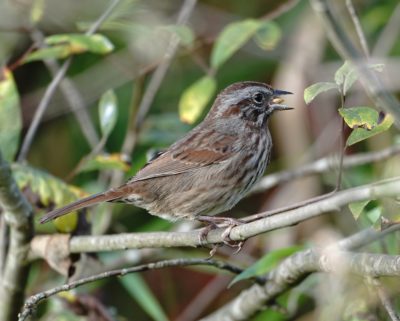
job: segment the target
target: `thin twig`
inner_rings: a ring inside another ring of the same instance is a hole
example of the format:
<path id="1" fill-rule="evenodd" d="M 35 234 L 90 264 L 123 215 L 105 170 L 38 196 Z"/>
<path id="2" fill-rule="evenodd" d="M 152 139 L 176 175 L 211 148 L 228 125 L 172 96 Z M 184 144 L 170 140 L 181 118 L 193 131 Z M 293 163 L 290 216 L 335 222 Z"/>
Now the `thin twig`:
<path id="1" fill-rule="evenodd" d="M 335 273 L 338 269 L 342 271 L 347 271 L 364 277 L 379 276 L 389 276 L 398 277 L 400 274 L 400 256 L 349 252 L 343 251 L 331 251 L 329 248 L 323 251 L 310 249 L 298 252 L 282 261 L 278 266 L 266 275 L 268 281 L 264 286 L 254 285 L 243 291 L 230 302 L 226 304 L 211 314 L 200 320 L 205 321 L 215 321 L 219 320 L 242 321 L 249 320 L 258 312 L 265 308 L 265 306 L 271 303 L 280 295 L 299 283 L 312 273 L 319 272 Z"/>
<path id="2" fill-rule="evenodd" d="M 400 321 L 400 320 L 392 303 L 381 283 L 378 279 L 373 279 L 372 283 L 375 287 L 378 296 L 383 306 L 387 312 L 389 316 L 392 321 Z"/>
<path id="3" fill-rule="evenodd" d="M 63 77 L 64 77 L 73 59 L 70 56 L 63 64 L 59 70 L 57 74 L 53 79 L 49 86 L 47 87 L 42 99 L 41 100 L 33 118 L 32 122 L 23 141 L 21 149 L 17 160 L 20 162 L 24 161 L 26 158 L 36 132 L 50 101 Z"/>
<path id="4" fill-rule="evenodd" d="M 347 31 L 343 29 L 343 25 L 339 21 L 340 17 L 336 17 L 332 11 L 329 5 L 333 3 L 326 0 L 310 0 L 313 8 L 316 13 L 320 15 L 330 37 L 331 42 L 338 52 L 344 59 L 349 60 L 354 64 L 360 76 L 360 81 L 365 88 L 367 93 L 378 107 L 393 115 L 395 126 L 400 129 L 400 102 L 395 96 L 386 89 L 378 75 L 368 68 L 365 63 L 359 63 L 364 57 L 359 51 L 350 39 Z"/>
<path id="5" fill-rule="evenodd" d="M 4 213 L 0 213 L 0 282 L 1 284 L 2 280 L 3 271 L 6 259 L 6 255 L 8 247 L 9 228 L 7 224 L 6 223 Z"/>
<path id="6" fill-rule="evenodd" d="M 365 35 L 362 29 L 361 24 L 357 16 L 355 9 L 351 0 L 346 0 L 346 5 L 349 12 L 356 31 L 362 48 L 364 53 L 366 57 L 369 57 L 369 51 L 368 46 Z"/>
<path id="7" fill-rule="evenodd" d="M 270 20 L 276 19 L 278 17 L 294 8 L 299 2 L 299 0 L 290 0 L 292 1 L 288 1 L 284 2 L 278 6 L 275 10 L 264 15 L 261 19 Z"/>
<path id="8" fill-rule="evenodd" d="M 306 164 L 295 169 L 278 172 L 263 177 L 259 183 L 252 189 L 251 193 L 261 192 L 280 184 L 289 181 L 306 176 L 324 173 L 338 167 L 338 161 L 336 157 L 325 157 L 310 163 Z M 400 153 L 400 143 L 379 151 L 370 152 L 357 154 L 355 155 L 344 157 L 343 162 L 343 168 L 346 169 L 370 163 L 384 160 Z"/>
<path id="9" fill-rule="evenodd" d="M 65 178 L 65 182 L 70 182 L 82 169 L 86 164 L 100 153 L 103 149 L 107 141 L 108 137 L 107 135 L 104 135 L 97 143 L 92 149 L 89 154 L 88 154 L 82 158 L 81 159 L 78 163 L 70 172 Z"/>
<path id="10" fill-rule="evenodd" d="M 165 76 L 174 57 L 179 44 L 179 39 L 177 35 L 171 35 L 171 38 L 166 50 L 163 61 L 158 65 L 151 78 L 145 92 L 139 105 L 134 124 L 133 129 L 131 129 L 126 138 L 127 142 L 124 142 L 125 149 L 125 153 L 131 154 L 137 141 L 137 136 L 140 131 L 144 119 L 148 112 L 156 94 Z M 177 25 L 182 25 L 186 24 L 196 4 L 197 0 L 185 0 L 178 15 L 177 21 Z"/>
<path id="11" fill-rule="evenodd" d="M 92 149 L 98 144 L 99 138 L 88 112 L 85 107 L 81 94 L 77 89 L 71 80 L 67 76 L 60 82 L 60 89 L 68 103 L 77 120 L 82 132 L 88 143 Z M 55 77 L 60 68 L 58 62 L 54 59 L 45 59 L 43 62 L 52 75 L 52 77 Z M 31 34 L 32 39 L 39 44 L 39 47 L 45 47 L 44 41 L 44 37 L 43 33 L 39 29 L 35 29 Z"/>
<path id="12" fill-rule="evenodd" d="M 339 140 L 339 156 L 340 154 L 338 173 L 336 185 L 334 191 L 339 191 L 341 188 L 343 169 L 343 163 L 346 150 L 346 146 L 344 142 L 345 140 L 345 123 L 343 117 L 341 120 L 341 124 Z M 345 96 L 342 92 L 341 95 L 341 108 L 345 108 Z"/>
<path id="13" fill-rule="evenodd" d="M 38 128 L 40 123 L 47 108 L 57 88 L 61 81 L 64 77 L 72 61 L 72 57 L 69 57 L 63 64 L 60 68 L 58 72 L 49 85 L 46 89 L 42 99 L 39 104 L 27 133 L 22 144 L 21 150 L 18 157 L 18 162 L 21 162 L 25 160 Z M 113 0 L 109 6 L 104 12 L 93 24 L 85 34 L 90 35 L 94 33 L 107 18 L 118 4 L 121 0 Z"/>
<path id="14" fill-rule="evenodd" d="M 150 80 L 143 95 L 131 126 L 128 129 L 123 144 L 123 153 L 129 155 L 133 153 L 143 122 L 148 112 L 158 90 L 166 74 L 178 48 L 179 43 L 179 39 L 177 35 L 172 35 L 166 49 L 164 56 L 152 75 Z M 178 14 L 177 25 L 185 25 L 187 22 L 198 0 L 185 0 Z M 123 173 L 115 171 L 111 179 L 110 186 L 116 186 L 121 184 L 123 179 Z"/>
<path id="15" fill-rule="evenodd" d="M 182 267 L 196 265 L 203 265 L 215 267 L 215 268 L 228 271 L 235 274 L 240 274 L 243 270 L 228 263 L 221 261 L 206 259 L 170 259 L 172 260 L 167 260 L 150 263 L 128 268 L 118 269 L 105 272 L 68 283 L 37 294 L 32 296 L 27 299 L 18 320 L 23 321 L 32 314 L 40 302 L 58 293 L 71 290 L 83 285 L 96 281 L 111 277 L 119 276 L 123 276 L 127 274 L 172 267 Z"/>

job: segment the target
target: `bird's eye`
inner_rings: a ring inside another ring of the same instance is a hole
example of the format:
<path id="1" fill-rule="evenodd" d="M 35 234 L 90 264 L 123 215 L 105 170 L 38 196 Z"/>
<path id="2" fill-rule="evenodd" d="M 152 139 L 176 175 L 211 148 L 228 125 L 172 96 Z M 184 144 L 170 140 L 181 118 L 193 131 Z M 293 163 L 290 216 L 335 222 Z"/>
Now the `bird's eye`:
<path id="1" fill-rule="evenodd" d="M 255 104 L 256 103 L 258 105 L 262 104 L 264 102 L 265 98 L 264 94 L 260 92 L 258 92 L 254 94 L 252 98 Z"/>

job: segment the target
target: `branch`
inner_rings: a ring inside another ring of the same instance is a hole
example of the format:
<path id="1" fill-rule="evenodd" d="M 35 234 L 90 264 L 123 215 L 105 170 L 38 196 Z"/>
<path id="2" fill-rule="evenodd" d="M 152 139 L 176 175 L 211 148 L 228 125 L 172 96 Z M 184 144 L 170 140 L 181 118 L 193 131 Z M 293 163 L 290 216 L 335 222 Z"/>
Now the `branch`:
<path id="1" fill-rule="evenodd" d="M 65 99 L 68 103 L 77 120 L 81 130 L 89 145 L 92 149 L 98 144 L 99 138 L 95 128 L 88 112 L 85 107 L 85 105 L 81 94 L 76 87 L 69 77 L 65 77 L 60 84 L 60 89 Z M 45 59 L 43 62 L 47 68 L 50 72 L 53 78 L 56 76 L 58 71 L 59 71 L 60 67 L 56 59 Z M 38 29 L 34 29 L 31 34 L 32 39 L 37 43 L 38 43 L 40 48 L 46 47 L 44 40 L 44 36 L 42 32 Z"/>
<path id="2" fill-rule="evenodd" d="M 365 66 L 367 64 L 359 62 L 365 58 L 363 56 L 355 46 L 349 36 L 347 31 L 343 29 L 342 25 L 335 16 L 328 4 L 327 0 L 311 0 L 312 7 L 317 14 L 321 16 L 322 20 L 330 38 L 332 44 L 343 58 L 352 62 L 355 66 L 361 77 L 359 79 L 364 86 L 368 94 L 375 103 L 377 107 L 380 107 L 394 116 L 396 128 L 400 128 L 400 103 L 396 97 L 385 89 L 378 75 Z"/>
<path id="3" fill-rule="evenodd" d="M 369 57 L 369 50 L 367 42 L 359 20 L 356 13 L 355 9 L 351 0 L 346 0 L 346 5 L 350 14 L 352 21 L 357 33 L 362 49 L 364 53 L 365 57 Z"/>
<path id="4" fill-rule="evenodd" d="M 291 181 L 294 179 L 310 175 L 325 173 L 338 167 L 339 163 L 337 157 L 331 156 L 330 157 L 326 157 L 304 165 L 292 170 L 283 171 L 271 174 L 264 177 L 254 187 L 251 192 L 252 193 L 262 192 L 284 182 Z M 343 163 L 343 169 L 346 169 L 361 165 L 384 160 L 400 153 L 400 144 L 397 144 L 382 150 L 373 152 L 362 153 L 352 156 L 345 157 Z"/>
<path id="5" fill-rule="evenodd" d="M 29 270 L 29 266 L 26 261 L 29 251 L 30 242 L 33 234 L 32 209 L 18 188 L 12 176 L 10 167 L 5 161 L 0 152 L 0 204 L 3 210 L 4 220 L 10 229 L 9 240 L 9 246 L 0 281 L 0 321 L 7 321 L 16 320 L 19 311 L 24 299 L 24 292 L 27 280 Z"/>
<path id="6" fill-rule="evenodd" d="M 280 228 L 290 226 L 325 213 L 333 211 L 338 211 L 341 207 L 350 203 L 370 199 L 374 199 L 382 197 L 394 197 L 399 195 L 400 191 L 400 176 L 392 179 L 380 181 L 375 183 L 343 190 L 321 200 L 296 209 L 290 210 L 271 217 L 265 217 L 256 221 L 234 227 L 232 229 L 229 237 L 234 241 L 242 241 L 256 235 Z M 113 235 L 83 236 L 72 236 L 69 242 L 70 253 L 95 252 L 121 250 L 136 248 L 154 248 L 177 247 L 197 247 L 205 244 L 199 240 L 199 230 L 185 232 L 160 232 L 138 233 L 125 233 Z M 227 229 L 223 228 L 219 228 L 209 232 L 207 236 L 207 244 L 218 244 L 223 242 L 223 232 Z M 54 235 L 46 235 L 36 236 L 32 243 L 42 244 L 46 244 L 46 239 L 53 239 L 58 236 Z M 32 255 L 41 256 L 32 247 Z M 268 214 L 268 212 L 258 214 L 263 215 Z"/>
<path id="7" fill-rule="evenodd" d="M 389 316 L 391 321 L 400 321 L 399 317 L 397 315 L 396 311 L 387 294 L 380 281 L 376 279 L 375 278 L 372 282 L 376 289 L 377 293 L 378 296 L 382 304 Z"/>
<path id="8" fill-rule="evenodd" d="M 235 266 L 221 261 L 206 259 L 173 259 L 145 264 L 133 267 L 113 270 L 77 280 L 34 295 L 27 299 L 18 320 L 23 321 L 32 314 L 40 302 L 58 293 L 71 290 L 88 283 L 115 276 L 123 276 L 127 274 L 159 269 L 170 267 L 181 267 L 197 265 L 203 265 L 215 267 L 215 268 L 228 271 L 232 273 L 238 274 L 242 272 L 243 270 Z"/>
<path id="9" fill-rule="evenodd" d="M 367 244 L 391 232 L 399 230 L 399 226 L 390 230 L 392 231 L 379 232 L 369 229 L 362 231 L 320 251 L 311 249 L 296 253 L 283 261 L 273 270 L 267 274 L 266 279 L 268 280 L 265 285 L 254 285 L 240 294 L 240 295 L 217 311 L 201 320 L 206 321 L 228 320 L 232 321 L 248 320 L 256 313 L 265 308 L 265 305 L 272 302 L 280 295 L 290 288 L 299 283 L 311 273 L 316 272 L 342 273 L 344 271 L 358 274 L 364 277 L 391 276 L 400 276 L 400 256 L 394 256 L 378 254 L 354 253 L 346 252 Z"/>
<path id="10" fill-rule="evenodd" d="M 64 77 L 72 61 L 72 57 L 69 57 L 63 64 L 60 68 L 55 76 L 47 88 L 41 100 L 33 118 L 32 122 L 24 139 L 18 159 L 19 162 L 24 161 L 26 158 L 31 145 L 40 123 L 47 108 L 58 86 Z M 108 17 L 112 12 L 120 0 L 114 0 L 109 6 L 106 10 L 94 23 L 91 27 L 85 34 L 88 35 L 94 34 L 100 26 Z"/>
<path id="11" fill-rule="evenodd" d="M 164 56 L 165 59 L 158 65 L 151 78 L 138 108 L 135 121 L 132 128 L 130 129 L 129 134 L 126 138 L 124 144 L 123 143 L 124 148 L 123 152 L 129 154 L 131 153 L 136 143 L 138 133 L 142 125 L 144 119 L 148 112 L 156 94 L 167 72 L 175 54 L 179 44 L 179 39 L 177 35 L 172 35 Z M 185 0 L 178 15 L 177 25 L 182 25 L 186 24 L 196 4 L 197 0 Z"/>
<path id="12" fill-rule="evenodd" d="M 133 273 L 169 267 L 197 265 L 204 265 L 211 266 L 237 274 L 241 273 L 243 270 L 235 266 L 221 261 L 206 259 L 173 259 L 131 267 L 131 268 L 118 269 L 102 273 L 71 282 L 36 294 L 27 299 L 21 314 L 19 320 L 22 321 L 32 314 L 40 302 L 60 292 L 70 290 L 91 282 L 114 276 L 123 276 L 129 273 Z M 333 247 L 341 249 L 354 249 L 378 239 L 383 236 L 400 229 L 400 225 L 396 225 L 382 232 L 379 232 L 371 228 L 358 233 L 337 243 L 333 246 L 328 247 L 326 253 L 332 253 Z M 257 286 L 260 286 L 271 281 L 270 276 L 272 272 L 265 278 L 256 278 Z M 387 273 L 396 273 L 389 269 L 380 268 L 378 272 Z M 332 266 L 326 259 L 320 257 L 320 261 L 324 263 L 327 267 Z"/>

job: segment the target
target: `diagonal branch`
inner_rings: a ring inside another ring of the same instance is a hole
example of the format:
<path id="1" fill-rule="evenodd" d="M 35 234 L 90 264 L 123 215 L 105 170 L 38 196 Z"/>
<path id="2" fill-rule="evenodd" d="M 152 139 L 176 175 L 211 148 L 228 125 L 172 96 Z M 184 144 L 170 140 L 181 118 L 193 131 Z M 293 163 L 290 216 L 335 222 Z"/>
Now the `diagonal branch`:
<path id="1" fill-rule="evenodd" d="M 203 265 L 210 266 L 237 274 L 244 270 L 225 262 L 208 259 L 173 259 L 145 264 L 128 268 L 113 270 L 77 280 L 36 294 L 27 299 L 19 320 L 22 321 L 32 314 L 40 302 L 60 292 L 70 290 L 91 282 L 114 276 L 121 276 L 132 273 L 178 266 Z M 320 255 L 318 265 L 323 266 L 322 271 L 332 272 L 330 261 L 337 258 L 343 256 L 343 252 L 337 251 L 350 250 L 363 246 L 399 229 L 400 225 L 396 225 L 383 232 L 379 232 L 371 228 L 360 232 L 337 243 L 328 247 L 325 252 L 330 253 L 334 252 L 335 256 L 330 255 L 326 258 Z M 399 260 L 399 257 L 391 256 L 382 256 L 382 258 L 378 255 L 358 255 L 345 252 L 345 257 L 354 256 L 355 263 L 351 265 L 352 271 L 362 274 L 374 275 L 381 273 L 384 275 L 398 275 L 400 272 L 400 266 L 394 269 L 389 266 L 395 260 Z M 281 265 L 287 266 L 297 261 L 297 255 L 302 260 L 313 254 L 313 250 L 307 250 L 296 254 L 285 261 L 275 270 L 268 274 L 266 279 L 259 277 L 254 280 L 258 283 L 251 288 L 258 287 L 263 288 L 268 287 L 274 274 L 279 275 L 279 270 L 285 269 Z M 374 269 L 365 268 L 363 265 L 365 261 L 374 263 Z M 286 281 L 292 276 L 286 276 Z M 382 260 L 386 260 L 385 264 L 382 264 Z"/>
<path id="2" fill-rule="evenodd" d="M 358 274 L 364 277 L 389 276 L 400 276 L 400 256 L 394 256 L 378 254 L 358 253 L 348 252 L 378 239 L 382 234 L 372 229 L 367 229 L 334 244 L 321 251 L 311 249 L 296 253 L 283 261 L 276 268 L 266 275 L 267 281 L 265 285 L 260 285 L 256 284 L 245 290 L 238 296 L 230 302 L 208 316 L 202 319 L 202 321 L 216 321 L 220 320 L 241 321 L 249 320 L 255 314 L 265 308 L 266 304 L 271 303 L 288 289 L 303 281 L 310 273 L 317 272 L 340 273 L 344 271 Z M 399 229 L 398 225 L 395 229 L 391 229 L 390 233 Z"/>
<path id="3" fill-rule="evenodd" d="M 145 92 L 139 105 L 136 117 L 125 139 L 123 146 L 123 153 L 131 154 L 137 140 L 137 136 L 143 123 L 143 121 L 148 112 L 156 94 L 167 72 L 174 57 L 179 44 L 179 39 L 176 35 L 172 35 L 164 56 L 163 61 L 158 65 L 151 78 Z M 197 0 L 185 0 L 178 15 L 177 25 L 185 25 L 187 22 L 196 4 Z"/>
<path id="4" fill-rule="evenodd" d="M 391 321 L 400 321 L 400 320 L 394 307 L 388 295 L 382 285 L 380 281 L 376 279 L 372 279 L 372 283 L 375 287 L 378 296 L 383 306 L 387 312 L 389 316 Z"/>
<path id="5" fill-rule="evenodd" d="M 339 162 L 337 157 L 332 156 L 328 157 L 322 158 L 294 169 L 274 173 L 263 177 L 257 185 L 250 191 L 253 193 L 261 192 L 273 187 L 284 182 L 310 175 L 321 174 L 337 168 Z M 365 164 L 381 161 L 396 155 L 400 154 L 400 144 L 394 145 L 382 150 L 378 151 L 363 153 L 345 157 L 343 161 L 343 169 L 346 169 Z"/>
<path id="6" fill-rule="evenodd" d="M 83 134 L 92 150 L 99 142 L 99 138 L 89 114 L 86 108 L 81 94 L 76 87 L 71 79 L 66 76 L 60 83 L 60 89 L 65 99 L 68 103 L 72 112 L 73 112 Z M 50 72 L 53 78 L 56 76 L 58 71 L 59 71 L 60 67 L 56 59 L 45 59 L 43 62 L 47 68 Z M 44 34 L 38 29 L 34 29 L 31 34 L 31 37 L 35 42 L 39 44 L 39 47 L 45 47 L 44 38 Z"/>
<path id="7" fill-rule="evenodd" d="M 230 238 L 234 241 L 242 241 L 256 235 L 280 228 L 297 224 L 305 220 L 321 215 L 325 213 L 338 211 L 342 207 L 350 203 L 370 199 L 374 199 L 382 197 L 396 197 L 400 192 L 400 177 L 381 181 L 371 184 L 361 186 L 340 191 L 324 199 L 299 208 L 283 212 L 278 215 L 263 218 L 253 222 L 237 226 L 231 229 Z M 73 236 L 69 242 L 70 253 L 93 252 L 119 250 L 125 249 L 142 248 L 187 247 L 197 247 L 205 244 L 199 240 L 199 230 L 185 232 L 161 232 L 139 233 L 125 233 L 114 235 L 82 236 Z M 209 232 L 207 236 L 207 243 L 210 244 L 222 243 L 224 228 L 219 228 Z M 35 237 L 34 242 L 41 242 L 46 243 L 46 238 L 52 238 L 57 237 L 54 235 L 44 235 Z M 32 255 L 41 255 L 33 251 Z M 260 213 L 261 217 L 267 213 Z"/>
<path id="8" fill-rule="evenodd" d="M 49 104 L 57 88 L 64 77 L 72 61 L 72 57 L 69 57 L 63 64 L 60 68 L 50 84 L 47 88 L 43 96 L 35 113 L 34 117 L 25 137 L 22 145 L 20 153 L 18 157 L 18 161 L 21 162 L 25 160 L 38 128 L 40 123 Z M 109 16 L 118 4 L 120 0 L 113 0 L 109 6 L 105 11 L 93 24 L 86 33 L 86 35 L 94 34 L 101 25 Z"/>
<path id="9" fill-rule="evenodd" d="M 242 272 L 243 270 L 235 266 L 221 261 L 206 259 L 172 259 L 170 260 L 160 261 L 127 268 L 113 270 L 94 275 L 71 282 L 34 295 L 27 299 L 18 320 L 23 321 L 27 319 L 34 311 L 40 302 L 60 292 L 67 291 L 92 282 L 115 276 L 123 276 L 127 274 L 172 267 L 181 267 L 197 265 L 202 265 L 215 267 L 215 268 L 228 271 L 232 273 L 238 274 Z"/>

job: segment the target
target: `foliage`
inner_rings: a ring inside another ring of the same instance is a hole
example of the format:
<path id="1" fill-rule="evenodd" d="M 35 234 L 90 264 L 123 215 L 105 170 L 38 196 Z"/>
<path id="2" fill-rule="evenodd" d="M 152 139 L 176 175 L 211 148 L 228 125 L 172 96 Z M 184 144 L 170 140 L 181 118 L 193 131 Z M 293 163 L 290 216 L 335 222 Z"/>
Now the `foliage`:
<path id="1" fill-rule="evenodd" d="M 348 126 L 354 130 L 348 138 L 346 144 L 348 146 L 355 144 L 375 135 L 387 131 L 393 123 L 393 117 L 382 113 L 383 117 L 382 120 L 380 115 L 375 109 L 366 106 L 354 107 L 346 107 L 343 105 L 338 110 L 344 121 Z M 342 102 L 343 102 L 348 91 L 359 77 L 357 68 L 347 61 L 336 71 L 334 78 L 335 82 L 319 82 L 308 87 L 304 91 L 304 99 L 307 104 L 311 103 L 319 94 L 334 89 L 338 90 L 342 97 Z M 381 73 L 383 69 L 383 64 L 371 64 L 366 67 Z"/>
<path id="2" fill-rule="evenodd" d="M 102 35 L 96 34 L 92 35 L 72 34 L 63 34 L 61 35 L 53 35 L 46 38 L 45 43 L 48 47 L 41 48 L 27 55 L 22 62 L 26 63 L 39 60 L 50 59 L 59 59 L 66 58 L 70 56 L 87 52 L 98 54 L 106 54 L 111 52 L 114 48 L 113 44 L 108 39 Z"/>
<path id="3" fill-rule="evenodd" d="M 241 273 L 236 276 L 231 282 L 229 286 L 231 286 L 236 283 L 242 280 L 264 275 L 271 270 L 283 259 L 303 249 L 303 246 L 293 246 L 291 247 L 278 249 L 270 252 L 265 255 L 259 260 L 254 264 L 246 269 Z"/>

